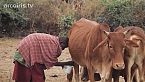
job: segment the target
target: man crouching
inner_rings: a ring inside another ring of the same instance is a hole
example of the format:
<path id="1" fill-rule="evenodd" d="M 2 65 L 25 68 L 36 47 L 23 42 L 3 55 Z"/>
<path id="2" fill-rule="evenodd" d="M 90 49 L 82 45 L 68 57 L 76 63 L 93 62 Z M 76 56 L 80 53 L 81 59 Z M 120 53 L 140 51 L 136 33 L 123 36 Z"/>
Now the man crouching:
<path id="1" fill-rule="evenodd" d="M 15 82 L 45 82 L 45 77 L 44 70 L 46 69 L 50 69 L 50 67 L 54 66 L 58 61 L 57 57 L 58 58 L 61 54 L 61 51 L 68 47 L 68 38 L 64 37 L 58 37 L 47 34 L 41 33 L 34 33 L 29 35 L 23 39 L 22 40 L 19 44 L 16 52 L 14 58 L 14 65 L 15 63 L 13 74 L 13 80 L 15 80 Z"/>

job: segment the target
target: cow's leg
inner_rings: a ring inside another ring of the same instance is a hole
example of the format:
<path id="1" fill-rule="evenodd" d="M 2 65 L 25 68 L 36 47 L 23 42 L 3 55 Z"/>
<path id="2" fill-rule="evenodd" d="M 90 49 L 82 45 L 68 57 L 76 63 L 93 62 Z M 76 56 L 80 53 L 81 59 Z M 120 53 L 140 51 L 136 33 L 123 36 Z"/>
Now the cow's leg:
<path id="1" fill-rule="evenodd" d="M 88 66 L 87 69 L 88 69 L 88 73 L 90 82 L 95 82 L 94 78 L 94 74 L 93 67 L 92 66 Z"/>
<path id="2" fill-rule="evenodd" d="M 112 74 L 113 70 L 111 65 L 107 67 L 109 68 L 107 70 L 106 68 L 105 77 L 105 82 L 112 82 L 112 76 L 113 72 Z"/>
<path id="3" fill-rule="evenodd" d="M 72 82 L 73 72 L 73 68 L 70 73 L 71 74 L 67 74 L 67 82 Z"/>
<path id="4" fill-rule="evenodd" d="M 142 66 L 142 64 L 141 62 L 138 66 L 139 71 L 138 69 L 139 73 L 140 82 L 144 82 L 144 74 Z"/>
<path id="5" fill-rule="evenodd" d="M 83 67 L 83 70 L 81 80 L 84 81 L 88 81 L 88 72 L 87 67 Z"/>
<path id="6" fill-rule="evenodd" d="M 117 73 L 116 76 L 113 77 L 113 79 L 114 81 L 112 82 L 119 82 L 119 75 Z"/>
<path id="7" fill-rule="evenodd" d="M 120 72 L 119 70 L 114 69 L 113 68 L 112 73 L 113 82 L 119 82 L 119 78 Z"/>
<path id="8" fill-rule="evenodd" d="M 106 80 L 104 81 L 106 82 L 112 82 L 112 70 L 109 75 L 109 78 L 108 76 Z M 119 82 L 119 81 L 118 80 L 118 82 Z"/>
<path id="9" fill-rule="evenodd" d="M 74 64 L 75 77 L 75 82 L 79 82 L 79 65 L 75 63 Z"/>
<path id="10" fill-rule="evenodd" d="M 135 82 L 139 82 L 139 75 L 138 70 L 137 68 L 133 77 L 133 80 L 131 81 Z"/>
<path id="11" fill-rule="evenodd" d="M 115 80 L 112 82 L 119 82 L 119 76 L 117 76 L 113 78 Z"/>
<path id="12" fill-rule="evenodd" d="M 134 64 L 131 69 L 131 81 L 134 82 L 139 82 L 138 77 L 139 73 L 138 75 L 138 66 L 135 64 Z"/>
<path id="13" fill-rule="evenodd" d="M 127 82 L 131 82 L 131 67 L 132 67 L 134 63 L 133 60 L 129 59 L 127 69 Z"/>
<path id="14" fill-rule="evenodd" d="M 124 68 L 126 69 L 123 69 L 120 73 L 121 76 L 124 77 L 124 81 L 127 82 L 127 67 Z"/>

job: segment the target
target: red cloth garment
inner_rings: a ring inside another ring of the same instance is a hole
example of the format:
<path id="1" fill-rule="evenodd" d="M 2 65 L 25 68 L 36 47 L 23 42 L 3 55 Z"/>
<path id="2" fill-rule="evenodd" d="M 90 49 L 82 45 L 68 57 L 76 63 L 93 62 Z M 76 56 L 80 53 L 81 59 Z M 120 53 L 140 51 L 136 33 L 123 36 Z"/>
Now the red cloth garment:
<path id="1" fill-rule="evenodd" d="M 26 66 L 28 66 L 29 67 L 34 65 L 35 63 L 44 64 L 48 69 L 54 65 L 54 63 L 56 63 L 58 61 L 57 57 L 59 57 L 61 53 L 62 50 L 60 45 L 59 43 L 59 39 L 58 37 L 47 34 L 41 33 L 34 33 L 29 35 L 23 39 L 22 40 L 18 46 L 18 50 L 24 59 L 26 64 Z"/>
<path id="2" fill-rule="evenodd" d="M 42 64 L 38 64 L 38 63 L 33 65 L 33 66 L 29 68 L 23 65 L 22 65 L 16 61 L 14 62 L 15 64 L 13 75 L 13 80 L 15 80 L 17 82 L 45 82 L 45 76 L 44 72 L 45 66 Z"/>

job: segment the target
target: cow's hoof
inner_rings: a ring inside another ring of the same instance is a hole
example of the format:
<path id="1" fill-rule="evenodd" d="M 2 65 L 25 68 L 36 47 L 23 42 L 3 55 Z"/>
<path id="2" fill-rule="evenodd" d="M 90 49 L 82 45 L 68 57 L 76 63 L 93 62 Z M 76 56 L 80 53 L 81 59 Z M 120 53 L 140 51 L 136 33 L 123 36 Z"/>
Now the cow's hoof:
<path id="1" fill-rule="evenodd" d="M 80 79 L 84 82 L 85 82 L 89 80 L 87 76 L 85 76 Z"/>
<path id="2" fill-rule="evenodd" d="M 100 81 L 101 79 L 100 75 L 98 74 L 100 73 L 94 73 L 94 80 L 96 81 Z M 85 77 L 85 75 L 80 79 L 85 82 L 89 80 L 88 76 L 86 75 Z"/>
<path id="3" fill-rule="evenodd" d="M 98 74 L 100 73 L 95 73 L 94 76 L 95 81 L 100 81 L 101 79 L 100 75 Z"/>

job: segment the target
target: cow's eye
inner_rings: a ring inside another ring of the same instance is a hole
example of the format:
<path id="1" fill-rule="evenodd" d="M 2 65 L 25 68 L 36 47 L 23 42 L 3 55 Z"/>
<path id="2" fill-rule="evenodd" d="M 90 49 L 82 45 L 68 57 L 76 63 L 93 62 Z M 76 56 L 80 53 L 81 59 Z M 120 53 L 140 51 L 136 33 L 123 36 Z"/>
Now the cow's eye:
<path id="1" fill-rule="evenodd" d="M 110 48 L 112 49 L 113 48 L 110 44 L 109 47 Z"/>

